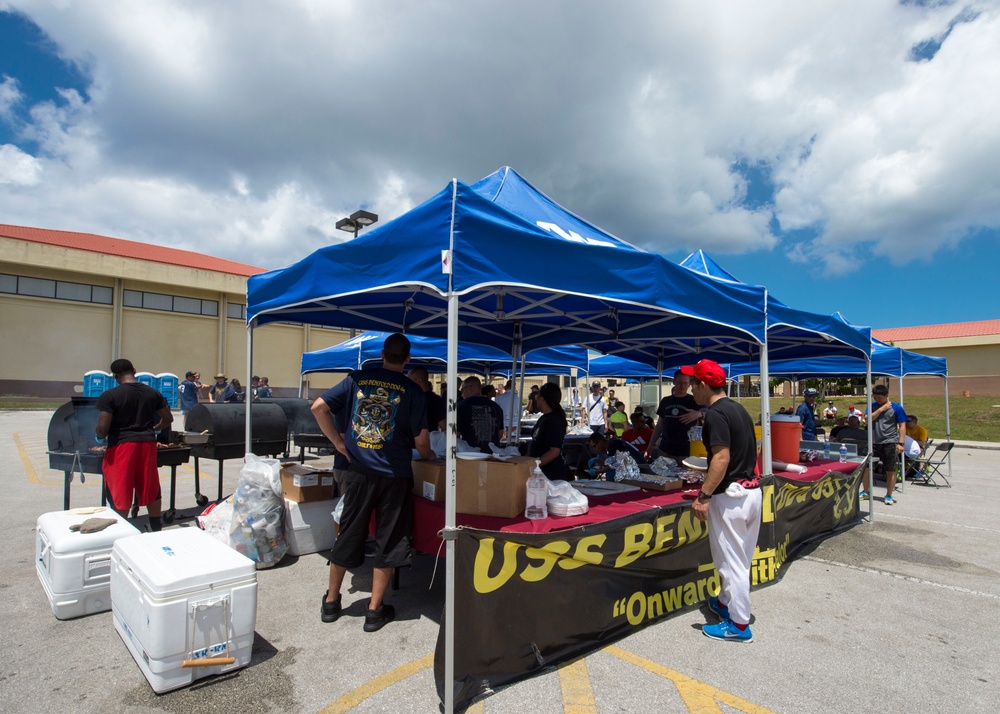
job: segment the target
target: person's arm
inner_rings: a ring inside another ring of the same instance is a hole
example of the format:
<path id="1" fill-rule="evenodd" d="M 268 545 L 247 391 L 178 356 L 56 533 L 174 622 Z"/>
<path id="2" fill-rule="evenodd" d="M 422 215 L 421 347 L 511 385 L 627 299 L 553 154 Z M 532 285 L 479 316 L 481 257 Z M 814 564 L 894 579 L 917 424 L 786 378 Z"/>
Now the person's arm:
<path id="1" fill-rule="evenodd" d="M 322 432 L 331 442 L 336 450 L 350 460 L 343 437 L 339 432 L 336 427 L 333 416 L 329 406 L 321 396 L 312 405 L 311 410 Z"/>
<path id="2" fill-rule="evenodd" d="M 603 415 L 605 432 L 607 432 L 611 430 L 609 419 L 608 410 L 608 404 L 602 400 L 602 411 Z"/>
<path id="3" fill-rule="evenodd" d="M 907 422 L 903 422 L 898 424 L 899 436 L 899 440 L 897 444 L 897 450 L 901 453 L 905 451 L 905 440 L 906 434 Z"/>
<path id="4" fill-rule="evenodd" d="M 655 446 L 659 443 L 659 439 L 664 427 L 664 419 L 661 415 L 657 420 L 645 452 L 647 459 L 651 457 L 651 452 Z"/>
<path id="5" fill-rule="evenodd" d="M 160 417 L 160 421 L 154 425 L 154 431 L 160 431 L 169 427 L 173 421 L 173 415 L 169 406 L 165 405 L 158 410 L 157 413 Z M 110 414 L 109 417 L 109 425 L 110 423 Z"/>
<path id="6" fill-rule="evenodd" d="M 730 460 L 730 450 L 728 446 L 718 445 L 711 445 L 712 457 L 705 479 L 702 485 L 700 493 L 714 495 L 716 489 L 723 479 L 727 471 Z M 709 504 L 710 499 L 703 499 L 698 497 L 692 505 L 692 511 L 699 520 L 707 521 Z"/>
<path id="7" fill-rule="evenodd" d="M 100 439 L 104 439 L 108 437 L 112 418 L 112 412 L 100 411 L 98 417 L 95 430 L 96 436 Z"/>
<path id="8" fill-rule="evenodd" d="M 679 418 L 682 424 L 689 425 L 698 421 L 703 417 L 703 413 L 699 410 L 687 409 Z"/>
<path id="9" fill-rule="evenodd" d="M 562 450 L 558 447 L 551 447 L 542 455 L 538 459 L 542 467 L 550 463 L 560 456 Z"/>
<path id="10" fill-rule="evenodd" d="M 430 446 L 429 431 L 426 429 L 422 429 L 414 438 L 415 447 L 420 454 L 423 460 L 433 460 L 437 457 Z"/>

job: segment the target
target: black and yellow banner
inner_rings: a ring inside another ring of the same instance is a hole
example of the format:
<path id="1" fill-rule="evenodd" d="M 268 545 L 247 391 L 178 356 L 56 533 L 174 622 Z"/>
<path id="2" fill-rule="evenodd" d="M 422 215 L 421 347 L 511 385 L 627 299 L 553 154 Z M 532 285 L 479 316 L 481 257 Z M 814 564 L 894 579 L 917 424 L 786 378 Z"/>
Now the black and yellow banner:
<path id="1" fill-rule="evenodd" d="M 706 525 L 692 516 L 689 503 L 646 510 L 601 523 L 553 533 L 529 534 L 461 529 L 456 543 L 455 584 L 455 704 L 462 707 L 495 688 L 592 651 L 635 630 L 685 608 L 698 606 L 719 591 L 718 576 L 712 563 Z M 834 473 L 808 485 L 771 477 L 764 480 L 762 524 L 751 575 L 754 586 L 773 580 L 788 553 L 807 539 L 835 529 L 857 517 L 857 474 L 849 477 Z M 444 628 L 442 624 L 435 659 L 435 672 L 439 695 L 443 696 Z"/>

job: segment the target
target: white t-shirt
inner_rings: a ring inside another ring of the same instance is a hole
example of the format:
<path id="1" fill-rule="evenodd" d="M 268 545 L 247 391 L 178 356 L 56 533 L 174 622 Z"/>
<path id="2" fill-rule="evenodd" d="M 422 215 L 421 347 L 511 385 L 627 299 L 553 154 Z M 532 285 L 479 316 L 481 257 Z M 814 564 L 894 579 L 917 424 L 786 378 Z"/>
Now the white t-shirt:
<path id="1" fill-rule="evenodd" d="M 515 390 L 509 389 L 502 394 L 498 394 L 494 400 L 501 408 L 504 414 L 504 427 L 514 426 L 517 419 L 520 415 L 520 400 Z M 519 408 L 515 411 L 514 405 Z"/>
<path id="2" fill-rule="evenodd" d="M 584 401 L 583 407 L 587 412 L 588 425 L 592 426 L 605 426 L 604 410 L 606 409 L 606 405 L 602 396 L 589 393 Z M 602 406 L 597 406 L 599 401 Z"/>
<path id="3" fill-rule="evenodd" d="M 912 459 L 919 458 L 922 450 L 917 442 L 909 436 L 904 436 L 904 453 L 907 459 Z"/>

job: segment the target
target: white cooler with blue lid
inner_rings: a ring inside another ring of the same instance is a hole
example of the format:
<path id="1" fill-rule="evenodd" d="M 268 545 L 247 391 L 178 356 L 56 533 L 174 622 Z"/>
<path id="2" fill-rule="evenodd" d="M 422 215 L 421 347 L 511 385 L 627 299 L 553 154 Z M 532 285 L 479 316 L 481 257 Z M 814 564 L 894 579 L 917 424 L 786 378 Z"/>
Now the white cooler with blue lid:
<path id="1" fill-rule="evenodd" d="M 178 528 L 117 540 L 111 554 L 111 594 L 114 625 L 154 691 L 161 693 L 182 687 L 206 676 L 227 672 L 246 666 L 250 662 L 256 618 L 257 586 L 255 563 L 198 528 Z"/>
<path id="2" fill-rule="evenodd" d="M 139 535 L 139 531 L 109 507 L 96 507 L 46 513 L 38 518 L 36 526 L 36 572 L 56 618 L 63 620 L 110 610 L 111 551 L 114 542 L 121 538 Z M 81 533 L 70 530 L 70 526 L 81 524 L 91 518 L 112 518 L 117 522 L 96 533 Z"/>

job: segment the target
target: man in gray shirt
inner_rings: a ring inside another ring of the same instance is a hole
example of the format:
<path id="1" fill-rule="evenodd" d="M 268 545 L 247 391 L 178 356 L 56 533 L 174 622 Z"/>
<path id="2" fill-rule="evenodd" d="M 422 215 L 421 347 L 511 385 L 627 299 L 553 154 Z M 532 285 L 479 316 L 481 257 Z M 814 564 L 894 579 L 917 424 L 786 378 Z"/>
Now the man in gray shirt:
<path id="1" fill-rule="evenodd" d="M 881 384 L 875 386 L 872 391 L 873 399 L 870 409 L 873 437 L 872 455 L 881 461 L 886 479 L 886 495 L 884 501 L 885 505 L 890 506 L 896 504 L 892 494 L 894 489 L 898 455 L 904 451 L 907 417 L 902 407 L 888 399 L 888 388 Z M 863 489 L 859 495 L 861 500 L 869 499 L 870 486 L 869 473 L 867 469 L 863 476 Z"/>

